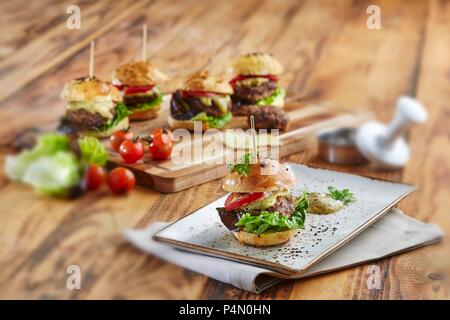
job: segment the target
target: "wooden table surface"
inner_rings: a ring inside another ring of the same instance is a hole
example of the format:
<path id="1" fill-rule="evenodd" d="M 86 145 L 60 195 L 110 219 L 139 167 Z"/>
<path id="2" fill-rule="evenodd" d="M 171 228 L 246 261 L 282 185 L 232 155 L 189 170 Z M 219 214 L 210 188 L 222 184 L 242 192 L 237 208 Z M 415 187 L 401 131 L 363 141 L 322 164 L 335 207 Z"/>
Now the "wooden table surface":
<path id="1" fill-rule="evenodd" d="M 220 73 L 234 55 L 251 51 L 269 51 L 282 61 L 286 69 L 282 82 L 288 89 L 288 95 L 301 95 L 351 108 L 369 108 L 384 122 L 392 117 L 397 97 L 405 94 L 417 97 L 428 108 L 429 119 L 426 124 L 413 129 L 410 135 L 413 157 L 404 170 L 391 172 L 375 170 L 370 167 L 338 167 L 317 160 L 315 144 L 305 152 L 291 156 L 287 160 L 375 177 L 416 184 L 420 189 L 399 204 L 400 208 L 416 219 L 439 224 L 443 230 L 450 231 L 450 85 L 450 1 L 344 1 L 274 1 L 270 0 L 204 1 L 138 1 L 134 0 L 114 1 L 17 1 L 7 0 L 0 3 L 0 123 L 1 165 L 15 131 L 28 127 L 53 123 L 64 113 L 63 104 L 59 97 L 63 84 L 70 79 L 87 74 L 88 42 L 96 38 L 96 75 L 108 78 L 116 65 L 139 56 L 141 47 L 140 32 L 144 21 L 149 25 L 149 55 L 176 83 L 183 75 L 206 66 L 216 39 L 217 52 L 214 69 Z M 447 238 L 441 243 L 375 262 L 382 274 L 381 289 L 369 289 L 366 284 L 370 264 L 363 265 L 304 280 L 283 282 L 258 295 L 248 293 L 139 252 L 124 241 L 121 232 L 126 228 L 142 228 L 153 221 L 173 221 L 221 196 L 220 181 L 214 181 L 174 194 L 161 194 L 138 187 L 127 197 L 112 197 L 107 190 L 87 195 L 75 202 L 38 197 L 28 187 L 7 181 L 2 170 L 0 177 L 0 298 L 57 299 L 129 298 L 302 299 L 445 299 L 449 298 L 449 248 Z M 82 290 L 67 290 L 66 285 L 66 267 L 73 264 L 81 266 Z M 66 9 L 69 4 L 78 4 L 81 9 L 81 30 L 66 30 Z M 369 30 L 366 25 L 368 4 L 378 4 L 381 9 L 382 30 Z"/>

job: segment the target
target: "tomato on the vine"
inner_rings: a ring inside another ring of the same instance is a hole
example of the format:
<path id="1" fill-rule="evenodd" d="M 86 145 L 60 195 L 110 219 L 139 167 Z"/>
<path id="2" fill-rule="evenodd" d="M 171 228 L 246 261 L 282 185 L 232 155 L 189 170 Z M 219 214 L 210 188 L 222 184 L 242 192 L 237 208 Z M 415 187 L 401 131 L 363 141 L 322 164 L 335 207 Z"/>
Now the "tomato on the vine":
<path id="1" fill-rule="evenodd" d="M 108 176 L 107 181 L 109 187 L 112 192 L 116 194 L 127 194 L 130 190 L 134 188 L 136 182 L 134 174 L 130 170 L 123 167 L 119 167 L 112 170 Z"/>
<path id="2" fill-rule="evenodd" d="M 119 151 L 120 155 L 126 164 L 131 164 L 135 163 L 144 157 L 144 147 L 142 142 L 138 137 L 137 139 L 129 140 L 125 140 L 120 144 Z"/>
<path id="3" fill-rule="evenodd" d="M 125 140 L 132 140 L 134 136 L 132 132 L 131 132 L 128 127 L 127 129 L 116 131 L 110 136 L 110 142 L 112 149 L 119 153 L 120 144 Z"/>
<path id="4" fill-rule="evenodd" d="M 86 171 L 85 176 L 86 188 L 91 191 L 99 189 L 101 187 L 105 180 L 105 173 L 104 169 L 100 166 L 92 164 L 93 165 L 89 165 Z"/>

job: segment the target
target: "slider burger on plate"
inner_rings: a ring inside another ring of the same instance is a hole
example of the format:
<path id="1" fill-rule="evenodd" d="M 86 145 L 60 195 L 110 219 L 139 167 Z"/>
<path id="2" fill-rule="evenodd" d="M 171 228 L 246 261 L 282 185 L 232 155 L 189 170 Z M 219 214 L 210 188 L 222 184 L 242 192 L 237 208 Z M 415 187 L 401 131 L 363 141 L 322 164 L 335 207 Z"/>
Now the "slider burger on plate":
<path id="1" fill-rule="evenodd" d="M 252 53 L 240 56 L 232 62 L 232 69 L 235 76 L 230 82 L 233 88 L 234 92 L 232 96 L 232 109 L 233 115 L 247 121 L 252 114 L 255 118 L 255 125 L 256 129 L 276 129 L 285 130 L 289 120 L 287 114 L 283 111 L 285 92 L 278 84 L 279 76 L 283 72 L 283 68 L 279 62 L 271 55 L 262 53 Z"/>
<path id="2" fill-rule="evenodd" d="M 197 72 L 189 76 L 185 81 L 181 89 L 174 92 L 170 103 L 170 114 L 168 120 L 169 125 L 173 128 L 183 128 L 194 131 L 194 121 L 202 121 L 202 131 L 212 128 L 222 128 L 231 121 L 232 117 L 231 108 L 231 100 L 230 96 L 233 92 L 232 88 L 229 83 L 220 78 L 215 77 L 205 71 L 201 72 Z"/>
<path id="3" fill-rule="evenodd" d="M 123 99 L 118 89 L 109 82 L 93 77 L 85 77 L 73 80 L 67 83 L 64 88 L 61 95 L 63 99 L 67 102 L 65 115 L 61 120 L 59 127 L 59 131 L 71 132 L 75 132 L 81 135 L 90 135 L 100 137 L 109 137 L 113 131 L 127 128 L 129 126 L 128 111 L 123 103 Z"/>
<path id="4" fill-rule="evenodd" d="M 113 83 L 120 91 L 123 97 L 125 105 L 131 113 L 129 117 L 132 120 L 140 120 L 149 119 L 157 117 L 162 102 L 163 94 L 157 84 L 167 80 L 167 76 L 157 69 L 147 61 L 134 61 L 122 65 L 117 68 L 113 75 Z"/>
<path id="5" fill-rule="evenodd" d="M 296 197 L 290 193 L 288 188 L 295 184 L 295 177 L 288 167 L 275 160 L 265 159 L 251 165 L 251 156 L 246 154 L 243 163 L 234 165 L 228 173 L 221 187 L 230 193 L 225 202 L 225 206 L 217 209 L 222 222 L 242 244 L 264 247 L 281 244 L 288 241 L 298 229 L 303 227 L 308 204 L 306 195 Z"/>

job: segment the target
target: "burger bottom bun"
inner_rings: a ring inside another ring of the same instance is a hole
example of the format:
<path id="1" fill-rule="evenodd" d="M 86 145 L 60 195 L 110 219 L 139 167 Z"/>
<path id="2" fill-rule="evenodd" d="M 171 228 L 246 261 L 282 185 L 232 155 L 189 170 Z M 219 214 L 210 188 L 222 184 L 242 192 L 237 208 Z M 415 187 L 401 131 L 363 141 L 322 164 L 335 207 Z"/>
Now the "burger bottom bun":
<path id="1" fill-rule="evenodd" d="M 134 120 L 145 120 L 155 118 L 157 117 L 160 110 L 160 106 L 157 106 L 150 109 L 142 111 L 133 112 L 133 113 L 129 115 L 129 119 L 133 121 Z"/>
<path id="2" fill-rule="evenodd" d="M 98 138 L 107 138 L 114 132 L 119 130 L 123 130 L 129 127 L 129 121 L 128 117 L 125 117 L 122 121 L 118 123 L 118 125 L 106 131 L 98 132 L 100 131 L 87 131 L 80 133 L 80 135 L 85 136 L 94 136 Z"/>
<path id="3" fill-rule="evenodd" d="M 264 247 L 278 245 L 289 241 L 291 237 L 295 234 L 296 230 L 291 230 L 276 232 L 272 232 L 264 233 L 259 235 L 241 230 L 237 232 L 233 232 L 234 236 L 243 244 L 248 245 L 260 247 Z"/>
<path id="4" fill-rule="evenodd" d="M 170 114 L 168 117 L 168 123 L 171 128 L 176 129 L 180 128 L 189 130 L 190 131 L 194 131 L 194 121 L 190 120 L 180 120 L 174 119 Z M 202 123 L 202 131 L 207 131 L 205 130 L 209 129 L 209 125 L 207 123 L 203 122 Z"/>

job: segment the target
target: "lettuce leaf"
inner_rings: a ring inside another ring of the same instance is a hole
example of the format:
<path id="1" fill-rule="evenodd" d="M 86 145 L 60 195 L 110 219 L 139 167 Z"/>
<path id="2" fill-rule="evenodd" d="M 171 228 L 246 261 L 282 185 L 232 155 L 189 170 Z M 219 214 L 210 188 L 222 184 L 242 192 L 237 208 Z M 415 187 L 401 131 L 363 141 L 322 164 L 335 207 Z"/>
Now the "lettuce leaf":
<path id="1" fill-rule="evenodd" d="M 39 192 L 47 195 L 62 196 L 66 194 L 70 188 L 77 184 L 80 179 L 79 163 L 74 153 L 67 151 L 59 151 L 56 154 L 42 157 L 32 163 L 28 168 L 22 180 L 23 182 L 32 186 Z"/>
<path id="2" fill-rule="evenodd" d="M 232 117 L 232 113 L 230 112 L 221 117 L 217 117 L 209 116 L 204 112 L 202 112 L 190 119 L 193 121 L 200 121 L 208 123 L 209 127 L 213 128 L 217 128 L 219 129 L 224 127 L 227 123 L 231 121 Z"/>
<path id="3" fill-rule="evenodd" d="M 104 147 L 97 138 L 90 136 L 86 136 L 77 140 L 81 153 L 81 159 L 88 164 L 95 164 L 100 166 L 104 166 L 108 159 L 108 154 Z"/>
<path id="4" fill-rule="evenodd" d="M 21 181 L 32 163 L 42 157 L 47 156 L 51 156 L 61 151 L 68 151 L 70 148 L 69 138 L 64 135 L 51 133 L 42 135 L 38 139 L 36 145 L 30 150 L 25 150 L 18 155 L 6 157 L 5 166 L 5 172 L 8 178 L 14 181 Z"/>
<path id="5" fill-rule="evenodd" d="M 261 99 L 256 102 L 257 105 L 261 105 L 280 106 L 280 107 L 284 105 L 285 90 L 280 87 L 278 87 L 272 95 L 265 98 Z"/>
<path id="6" fill-rule="evenodd" d="M 295 210 L 290 217 L 283 216 L 276 212 L 263 211 L 258 215 L 252 215 L 249 213 L 244 213 L 240 219 L 235 225 L 247 232 L 258 234 L 261 234 L 267 232 L 272 232 L 292 230 L 303 228 L 307 210 L 308 208 L 307 194 L 305 193 L 296 200 Z"/>
<path id="7" fill-rule="evenodd" d="M 116 114 L 114 118 L 108 123 L 101 128 L 100 131 L 106 131 L 116 126 L 125 118 L 131 113 L 126 107 L 123 103 L 118 103 L 116 107 Z"/>
<path id="8" fill-rule="evenodd" d="M 144 103 L 138 104 L 137 106 L 127 109 L 131 112 L 136 112 L 145 111 L 154 108 L 158 106 L 162 103 L 163 97 L 163 95 L 162 94 L 158 94 L 156 98 L 151 101 Z"/>

